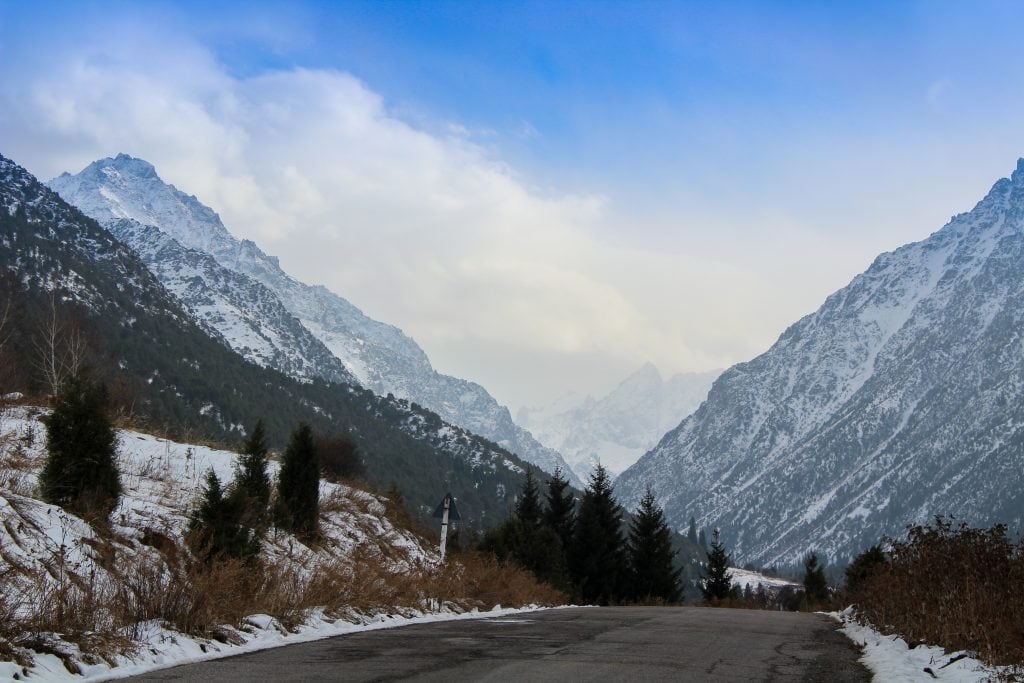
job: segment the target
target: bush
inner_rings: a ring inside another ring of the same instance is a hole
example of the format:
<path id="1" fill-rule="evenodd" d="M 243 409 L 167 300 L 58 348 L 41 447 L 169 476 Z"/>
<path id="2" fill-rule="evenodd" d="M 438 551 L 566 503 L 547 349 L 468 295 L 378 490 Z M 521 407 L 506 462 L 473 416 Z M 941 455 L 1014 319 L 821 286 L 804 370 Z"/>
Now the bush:
<path id="1" fill-rule="evenodd" d="M 327 480 L 332 482 L 362 480 L 366 477 L 366 470 L 356 443 L 350 436 L 343 434 L 318 434 L 315 438 L 314 443 L 323 476 Z"/>
<path id="2" fill-rule="evenodd" d="M 918 642 L 938 645 L 948 650 L 966 650 L 994 665 L 1024 664 L 1024 546 L 1007 540 L 1005 526 L 998 525 L 989 529 L 971 528 L 965 524 L 955 525 L 951 519 L 937 518 L 933 525 L 910 527 L 907 540 L 893 542 L 888 559 L 880 561 L 876 552 L 855 563 L 854 581 L 847 583 L 848 598 L 855 603 L 857 613 L 881 631 L 898 633 L 912 644 Z"/>

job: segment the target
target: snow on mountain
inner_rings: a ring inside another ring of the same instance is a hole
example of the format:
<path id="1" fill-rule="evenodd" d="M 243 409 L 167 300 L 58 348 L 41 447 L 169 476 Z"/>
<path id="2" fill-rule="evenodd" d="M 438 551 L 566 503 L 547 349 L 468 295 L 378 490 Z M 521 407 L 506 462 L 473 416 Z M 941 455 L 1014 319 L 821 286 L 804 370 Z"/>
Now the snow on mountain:
<path id="1" fill-rule="evenodd" d="M 705 403 L 616 481 L 617 490 L 627 504 L 640 498 L 647 483 L 653 486 L 672 524 L 681 529 L 692 514 L 701 526 L 719 528 L 734 557 L 764 565 L 797 561 L 812 548 L 833 559 L 847 557 L 889 535 L 899 535 L 906 524 L 946 513 L 979 525 L 1000 522 L 1019 528 L 1024 517 L 1020 448 L 1024 438 L 1024 179 L 1024 159 L 1010 178 L 1000 180 L 972 211 L 957 216 L 929 238 L 881 255 L 846 287 L 827 298 L 821 309 L 793 324 L 765 354 L 727 370 L 715 382 Z"/>
<path id="2" fill-rule="evenodd" d="M 122 242 L 133 249 L 163 284 L 196 318 L 208 333 L 225 341 L 232 349 L 260 365 L 273 368 L 299 379 L 309 380 L 317 377 L 341 383 L 355 383 L 355 379 L 338 359 L 287 310 L 273 292 L 251 278 L 223 267 L 211 256 L 199 250 L 186 248 L 158 228 L 129 218 L 108 221 L 105 226 Z"/>
<path id="3" fill-rule="evenodd" d="M 657 443 L 661 437 L 699 406 L 719 371 L 677 374 L 665 381 L 655 366 L 648 362 L 604 397 L 597 399 L 570 394 L 545 408 L 522 408 L 517 415 L 517 421 L 532 432 L 543 443 L 559 451 L 581 479 L 587 479 L 598 461 L 615 476 L 634 463 Z"/>
<path id="4" fill-rule="evenodd" d="M 215 211 L 160 179 L 152 164 L 120 153 L 116 158 L 97 160 L 75 176 L 65 173 L 48 183 L 60 196 L 114 231 L 123 219 L 155 227 L 185 249 L 206 253 L 224 268 L 253 280 L 272 292 L 287 312 L 321 342 L 365 388 L 414 401 L 433 411 L 447 421 L 467 428 L 550 472 L 557 466 L 570 470 L 559 453 L 542 445 L 527 431 L 513 422 L 510 412 L 477 384 L 436 372 L 422 349 L 398 328 L 369 318 L 351 303 L 323 287 L 304 284 L 282 270 L 277 259 L 264 253 L 251 241 L 238 239 L 230 234 Z M 210 282 L 193 285 L 208 299 L 220 298 L 204 318 L 208 325 L 214 325 L 232 346 L 257 363 L 277 354 L 303 357 L 288 359 L 297 369 L 289 373 L 301 377 L 309 370 L 331 379 L 331 373 L 305 358 L 300 346 L 285 350 L 286 340 L 275 346 L 256 305 L 232 306 L 253 313 L 252 317 L 225 314 L 224 300 L 232 298 L 230 293 L 211 294 L 223 284 Z M 155 266 L 155 272 L 169 289 L 180 292 L 188 285 L 175 275 L 176 265 Z M 195 275 L 203 280 L 213 272 L 207 268 Z M 224 333 L 228 318 L 233 332 Z M 215 325 L 218 314 L 225 320 Z"/>

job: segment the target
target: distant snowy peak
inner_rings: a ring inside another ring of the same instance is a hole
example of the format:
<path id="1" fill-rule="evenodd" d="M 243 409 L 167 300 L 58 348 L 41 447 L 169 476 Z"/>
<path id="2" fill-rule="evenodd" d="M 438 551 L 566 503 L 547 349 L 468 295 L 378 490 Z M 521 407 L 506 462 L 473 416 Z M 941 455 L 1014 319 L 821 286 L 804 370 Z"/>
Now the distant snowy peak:
<path id="1" fill-rule="evenodd" d="M 398 328 L 372 319 L 348 301 L 321 286 L 309 286 L 285 273 L 277 259 L 262 252 L 253 241 L 236 239 L 225 227 L 217 213 L 193 197 L 162 181 L 150 163 L 122 154 L 92 163 L 77 175 L 63 174 L 48 183 L 63 198 L 102 223 L 112 225 L 123 218 L 157 227 L 181 247 L 211 255 L 221 267 L 255 281 L 271 292 L 289 314 L 343 365 L 344 371 L 375 392 L 412 400 L 439 414 L 440 418 L 483 436 L 550 472 L 557 466 L 570 470 L 559 453 L 538 443 L 529 432 L 514 423 L 509 412 L 477 384 L 435 372 L 423 350 Z M 258 363 L 273 357 L 296 368 L 288 374 L 305 378 L 314 369 L 305 353 L 313 348 L 286 350 L 286 344 L 266 344 L 276 335 L 260 320 L 260 307 L 251 301 L 243 305 L 237 297 L 241 290 L 213 295 L 212 290 L 232 286 L 223 278 L 209 278 L 212 271 L 204 266 L 207 275 L 198 275 L 212 294 L 207 298 L 220 300 L 207 306 L 207 324 L 233 327 L 231 331 L 219 330 L 237 350 L 244 346 Z M 154 262 L 150 265 L 170 281 L 175 278 L 173 271 Z M 332 380 L 335 369 L 325 362 L 319 375 Z M 297 340 L 303 336 L 295 330 L 290 339 Z M 246 311 L 228 313 L 228 307 Z M 178 291 L 189 285 L 179 281 Z M 284 319 L 276 313 L 272 313 L 283 325 Z M 212 322 L 222 315 L 222 323 Z"/>
<path id="2" fill-rule="evenodd" d="M 740 559 L 757 562 L 795 562 L 812 547 L 833 558 L 847 556 L 934 514 L 949 514 L 978 523 L 1004 522 L 1019 526 L 1024 518 L 1024 484 L 1019 466 L 1019 443 L 1024 442 L 1024 335 L 1024 161 L 1008 179 L 999 180 L 971 212 L 959 215 L 926 239 L 881 255 L 846 287 L 828 297 L 819 310 L 793 324 L 765 354 L 729 369 L 715 382 L 704 405 L 617 480 L 617 489 L 627 503 L 640 498 L 646 485 L 669 487 L 658 496 L 673 524 L 681 528 L 692 515 L 704 526 L 718 526 Z"/>
<path id="3" fill-rule="evenodd" d="M 647 363 L 623 381 L 607 395 L 598 399 L 589 396 L 569 395 L 544 408 L 522 408 L 519 413 L 519 423 L 531 430 L 541 442 L 561 452 L 579 477 L 586 479 L 599 462 L 613 474 L 618 474 L 632 464 L 645 452 L 654 446 L 663 435 L 699 406 L 719 371 L 677 374 L 665 382 L 655 365 Z"/>

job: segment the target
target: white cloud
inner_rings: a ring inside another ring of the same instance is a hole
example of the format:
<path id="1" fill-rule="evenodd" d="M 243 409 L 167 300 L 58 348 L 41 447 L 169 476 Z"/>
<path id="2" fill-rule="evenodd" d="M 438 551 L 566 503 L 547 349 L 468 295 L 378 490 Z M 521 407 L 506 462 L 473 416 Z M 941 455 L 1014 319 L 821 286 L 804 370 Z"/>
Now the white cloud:
<path id="1" fill-rule="evenodd" d="M 630 231 L 628 225 L 610 226 L 603 196 L 542 193 L 454 124 L 439 134 L 418 129 L 391 113 L 382 97 L 352 75 L 331 70 L 293 69 L 244 78 L 232 76 L 196 43 L 134 30 L 130 39 L 81 44 L 72 51 L 54 52 L 28 70 L 0 69 L 8 84 L 0 89 L 3 152 L 46 178 L 65 170 L 77 171 L 95 158 L 125 152 L 152 161 L 163 178 L 215 208 L 235 235 L 255 240 L 300 279 L 329 286 L 375 317 L 402 327 L 422 344 L 442 370 L 477 380 L 512 405 L 546 399 L 554 392 L 607 385 L 648 359 L 668 371 L 722 367 L 766 348 L 789 315 L 780 309 L 769 321 L 749 291 L 782 292 L 746 266 L 682 254 L 609 244 L 598 236 Z M 546 370 L 543 379 L 534 375 L 540 357 Z"/>

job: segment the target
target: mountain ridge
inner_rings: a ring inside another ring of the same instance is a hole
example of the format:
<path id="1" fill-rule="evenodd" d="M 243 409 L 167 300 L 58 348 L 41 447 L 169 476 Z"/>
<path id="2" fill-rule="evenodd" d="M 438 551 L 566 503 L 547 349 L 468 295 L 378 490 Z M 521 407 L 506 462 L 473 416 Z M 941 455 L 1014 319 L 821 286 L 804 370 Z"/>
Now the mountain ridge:
<path id="1" fill-rule="evenodd" d="M 151 163 L 119 153 L 118 157 L 97 160 L 75 175 L 64 173 L 49 182 L 49 186 L 100 223 L 113 225 L 125 218 L 159 228 L 182 246 L 210 254 L 222 267 L 251 278 L 274 293 L 288 312 L 335 356 L 361 385 L 381 395 L 391 394 L 423 405 L 451 423 L 463 426 L 550 472 L 559 466 L 576 486 L 581 484 L 558 452 L 542 445 L 526 430 L 515 423 L 508 409 L 497 402 L 481 385 L 436 372 L 423 350 L 397 327 L 371 319 L 358 308 L 321 285 L 306 285 L 283 271 L 277 259 L 262 252 L 254 242 L 233 237 L 215 212 L 191 196 L 162 181 Z"/>
<path id="2" fill-rule="evenodd" d="M 1021 324 L 1024 320 L 1024 276 L 1014 264 L 1024 262 L 1024 163 L 1022 159 L 1009 179 L 1000 179 L 972 211 L 959 214 L 927 238 L 882 254 L 847 286 L 829 296 L 819 309 L 791 325 L 765 354 L 726 370 L 712 386 L 707 401 L 616 480 L 624 501 L 636 500 L 649 482 L 675 528 L 681 528 L 692 514 L 702 526 L 718 526 L 740 559 L 762 563 L 795 563 L 810 549 L 839 560 L 936 514 L 951 514 L 978 524 L 1000 522 L 1021 526 L 1024 504 L 1014 448 L 1024 445 L 1024 412 L 1015 407 L 1024 399 L 1024 363 L 1012 352 L 1022 350 Z"/>

